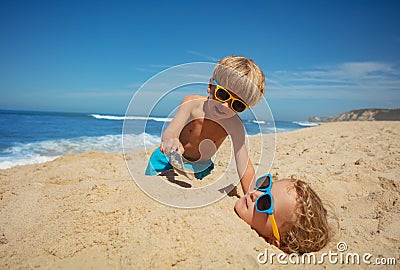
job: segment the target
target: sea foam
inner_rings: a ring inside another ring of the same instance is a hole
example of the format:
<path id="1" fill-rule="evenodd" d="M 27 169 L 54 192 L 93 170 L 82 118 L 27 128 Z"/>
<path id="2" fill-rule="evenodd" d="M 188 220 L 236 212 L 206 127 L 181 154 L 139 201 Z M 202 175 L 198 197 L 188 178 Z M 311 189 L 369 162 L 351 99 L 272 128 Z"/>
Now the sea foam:
<path id="1" fill-rule="evenodd" d="M 149 120 L 161 122 L 168 122 L 172 121 L 172 118 L 164 117 L 155 117 L 135 116 L 123 116 L 107 115 L 93 114 L 89 114 L 94 118 L 98 119 L 111 120 L 117 120 L 121 121 L 126 120 L 138 120 L 149 121 Z"/>
<path id="2" fill-rule="evenodd" d="M 68 153 L 82 153 L 90 151 L 98 151 L 118 153 L 122 153 L 122 135 L 106 135 L 104 136 L 95 136 L 93 137 L 85 136 L 68 139 L 51 140 L 28 143 L 17 143 L 13 146 L 3 150 L 0 154 L 0 169 L 5 169 L 20 165 L 41 163 L 53 160 Z M 138 135 L 132 134 L 127 135 L 123 138 L 129 142 L 129 151 L 136 150 L 140 150 L 146 147 L 151 147 L 160 143 L 160 137 L 143 133 Z"/>

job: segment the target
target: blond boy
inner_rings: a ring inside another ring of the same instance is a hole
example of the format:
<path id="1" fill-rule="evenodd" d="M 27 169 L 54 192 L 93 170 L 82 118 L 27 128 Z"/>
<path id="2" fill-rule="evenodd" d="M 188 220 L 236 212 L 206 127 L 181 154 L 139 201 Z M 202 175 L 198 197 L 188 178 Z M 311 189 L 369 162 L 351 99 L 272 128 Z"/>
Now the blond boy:
<path id="1" fill-rule="evenodd" d="M 242 184 L 247 190 L 254 178 L 254 168 L 248 156 L 248 152 L 245 145 L 245 131 L 238 114 L 255 105 L 262 99 L 265 85 L 265 76 L 259 67 L 250 59 L 240 56 L 230 56 L 221 60 L 214 69 L 214 73 L 207 88 L 208 96 L 192 95 L 185 97 L 181 103 L 175 116 L 163 134 L 160 147 L 153 152 L 146 170 L 146 175 L 152 175 L 172 169 L 169 159 L 170 153 L 177 150 L 181 153 L 185 162 L 185 167 L 191 171 L 197 179 L 201 179 L 210 173 L 214 167 L 211 159 L 228 135 L 231 136 L 238 175 Z"/>

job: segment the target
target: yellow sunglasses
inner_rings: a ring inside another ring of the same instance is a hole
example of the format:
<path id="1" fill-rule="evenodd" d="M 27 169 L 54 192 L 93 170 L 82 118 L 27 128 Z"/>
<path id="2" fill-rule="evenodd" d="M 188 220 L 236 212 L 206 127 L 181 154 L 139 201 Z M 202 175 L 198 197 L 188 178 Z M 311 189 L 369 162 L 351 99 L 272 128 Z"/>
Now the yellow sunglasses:
<path id="1" fill-rule="evenodd" d="M 222 103 L 229 102 L 228 104 L 229 108 L 230 108 L 237 113 L 240 113 L 248 109 L 248 105 L 241 100 L 235 97 L 225 88 L 217 84 L 217 83 L 214 79 L 214 84 L 210 84 L 210 86 L 215 87 L 213 94 L 214 98 Z"/>

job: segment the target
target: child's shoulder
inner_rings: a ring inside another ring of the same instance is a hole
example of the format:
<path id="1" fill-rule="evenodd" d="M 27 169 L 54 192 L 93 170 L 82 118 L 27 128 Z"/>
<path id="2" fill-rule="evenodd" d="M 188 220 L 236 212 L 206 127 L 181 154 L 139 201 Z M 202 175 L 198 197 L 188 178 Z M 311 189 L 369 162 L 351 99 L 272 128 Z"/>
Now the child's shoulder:
<path id="1" fill-rule="evenodd" d="M 182 102 L 191 101 L 197 100 L 199 101 L 203 101 L 208 98 L 206 97 L 208 96 L 197 95 L 189 95 L 185 97 Z"/>
<path id="2" fill-rule="evenodd" d="M 182 101 L 180 105 L 180 110 L 183 110 L 189 113 L 197 115 L 200 111 L 202 111 L 204 103 L 207 99 L 207 97 L 206 96 L 196 95 L 188 95 L 190 96 L 186 96 Z"/>
<path id="3" fill-rule="evenodd" d="M 190 102 L 192 104 L 196 104 L 202 102 L 204 102 L 207 98 L 207 96 L 195 95 L 189 95 L 187 96 L 182 100 L 182 104 Z"/>

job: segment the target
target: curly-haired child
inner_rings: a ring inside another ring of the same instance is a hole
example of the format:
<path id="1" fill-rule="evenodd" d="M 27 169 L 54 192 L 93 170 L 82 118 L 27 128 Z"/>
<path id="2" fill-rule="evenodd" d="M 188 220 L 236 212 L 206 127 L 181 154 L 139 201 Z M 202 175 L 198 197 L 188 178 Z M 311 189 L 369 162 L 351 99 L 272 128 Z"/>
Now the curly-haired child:
<path id="1" fill-rule="evenodd" d="M 238 215 L 264 238 L 268 242 L 276 246 L 285 252 L 290 253 L 294 252 L 299 254 L 313 252 L 320 250 L 328 243 L 332 236 L 332 231 L 328 223 L 327 212 L 320 198 L 310 186 L 303 181 L 294 179 L 283 179 L 272 183 L 272 176 L 269 174 L 259 178 L 255 182 L 254 189 L 249 191 L 242 185 L 243 190 L 246 195 L 238 200 L 235 205 L 235 210 Z"/>

